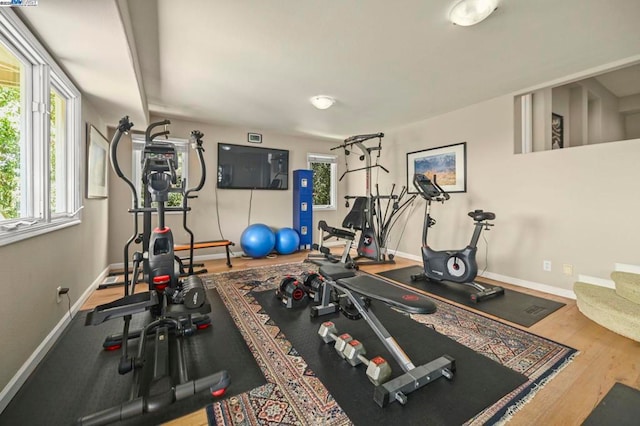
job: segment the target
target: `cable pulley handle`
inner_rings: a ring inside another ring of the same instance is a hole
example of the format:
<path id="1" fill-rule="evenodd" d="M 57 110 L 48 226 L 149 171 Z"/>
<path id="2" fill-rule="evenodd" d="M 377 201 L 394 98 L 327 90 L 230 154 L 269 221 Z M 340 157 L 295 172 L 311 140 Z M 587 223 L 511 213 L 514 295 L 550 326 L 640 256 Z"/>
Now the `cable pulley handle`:
<path id="1" fill-rule="evenodd" d="M 158 122 L 153 123 L 148 126 L 145 132 L 145 141 L 148 142 L 152 141 L 153 139 L 151 136 L 151 131 L 155 128 L 161 126 L 166 126 L 170 124 L 170 120 L 166 119 L 165 120 Z M 165 128 L 165 132 L 157 133 L 159 134 L 154 134 L 153 137 L 164 134 L 168 134 L 169 133 Z"/>

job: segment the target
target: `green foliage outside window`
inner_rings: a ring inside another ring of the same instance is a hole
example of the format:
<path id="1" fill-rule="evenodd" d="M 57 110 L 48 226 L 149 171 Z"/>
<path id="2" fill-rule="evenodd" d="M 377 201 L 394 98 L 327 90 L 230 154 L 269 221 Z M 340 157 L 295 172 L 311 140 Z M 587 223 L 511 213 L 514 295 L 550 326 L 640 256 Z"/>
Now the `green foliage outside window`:
<path id="1" fill-rule="evenodd" d="M 20 156 L 20 146 L 19 142 L 20 138 L 19 130 L 20 122 L 20 87 L 0 86 L 0 215 L 5 219 L 11 219 L 19 217 L 19 202 Z"/>
<path id="2" fill-rule="evenodd" d="M 331 163 L 311 163 L 313 174 L 313 205 L 331 205 Z"/>

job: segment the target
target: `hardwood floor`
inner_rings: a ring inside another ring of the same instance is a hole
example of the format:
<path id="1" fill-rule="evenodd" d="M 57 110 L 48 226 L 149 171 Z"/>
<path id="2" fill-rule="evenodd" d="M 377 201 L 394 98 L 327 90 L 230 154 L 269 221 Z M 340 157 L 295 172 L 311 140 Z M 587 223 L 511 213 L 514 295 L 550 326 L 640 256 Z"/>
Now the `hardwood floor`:
<path id="1" fill-rule="evenodd" d="M 580 354 L 552 380 L 526 405 L 510 420 L 509 425 L 580 425 L 583 421 L 609 390 L 616 381 L 635 388 L 640 388 L 640 343 L 618 335 L 600 326 L 588 319 L 579 312 L 574 300 L 535 291 L 503 283 L 498 283 L 504 287 L 562 302 L 567 304 L 546 318 L 529 328 L 510 323 L 514 326 L 580 350 Z M 239 258 L 233 258 L 233 270 L 299 261 L 306 257 L 307 251 L 291 255 L 259 260 Z M 94 292 L 82 308 L 89 309 L 97 305 L 121 296 L 121 288 L 114 288 Z M 168 423 L 174 426 L 203 426 L 208 425 L 206 413 L 203 409 Z M 417 264 L 413 261 L 397 258 L 395 265 L 372 265 L 361 268 L 368 272 L 376 272 Z M 211 273 L 229 270 L 224 260 L 205 261 L 205 266 Z"/>

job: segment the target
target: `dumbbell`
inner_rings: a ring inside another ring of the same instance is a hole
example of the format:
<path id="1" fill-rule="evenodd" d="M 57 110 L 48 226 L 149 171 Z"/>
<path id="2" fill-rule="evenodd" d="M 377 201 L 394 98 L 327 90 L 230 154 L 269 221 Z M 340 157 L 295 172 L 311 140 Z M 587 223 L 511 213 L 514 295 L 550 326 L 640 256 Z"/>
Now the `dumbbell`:
<path id="1" fill-rule="evenodd" d="M 320 302 L 322 295 L 322 287 L 324 284 L 324 278 L 320 274 L 310 271 L 301 274 L 300 279 L 303 283 L 304 287 L 308 294 L 310 298 L 315 302 Z"/>
<path id="2" fill-rule="evenodd" d="M 365 357 L 366 351 L 363 344 L 360 341 L 353 339 L 346 344 L 343 353 L 344 357 L 352 366 L 356 366 L 362 363 L 367 366 L 366 375 L 373 384 L 377 386 L 383 384 L 389 380 L 392 373 L 390 365 L 384 358 L 377 356 L 369 360 Z"/>
<path id="3" fill-rule="evenodd" d="M 321 324 L 318 334 L 320 335 L 325 343 L 328 343 L 332 341 L 335 341 L 334 349 L 336 350 L 340 357 L 345 358 L 344 354 L 344 350 L 346 346 L 349 342 L 353 340 L 352 336 L 347 333 L 343 333 L 339 335 L 335 326 L 333 322 L 328 321 Z"/>
<path id="4" fill-rule="evenodd" d="M 276 291 L 276 297 L 288 308 L 303 306 L 308 302 L 308 297 L 306 292 L 302 287 L 301 283 L 295 278 L 287 275 L 281 282 Z"/>

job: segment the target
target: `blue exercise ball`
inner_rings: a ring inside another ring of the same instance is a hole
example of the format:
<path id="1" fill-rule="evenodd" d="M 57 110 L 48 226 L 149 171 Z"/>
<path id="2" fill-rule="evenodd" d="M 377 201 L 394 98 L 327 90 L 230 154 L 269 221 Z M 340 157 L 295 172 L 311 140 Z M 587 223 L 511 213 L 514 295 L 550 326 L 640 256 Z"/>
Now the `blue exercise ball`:
<path id="1" fill-rule="evenodd" d="M 245 229 L 242 234 L 240 243 L 244 253 L 251 257 L 257 258 L 264 257 L 270 253 L 274 249 L 276 242 L 276 236 L 272 229 L 266 225 L 262 224 L 252 224 Z"/>
<path id="2" fill-rule="evenodd" d="M 300 237 L 294 229 L 290 228 L 280 228 L 276 233 L 276 241 L 275 245 L 276 251 L 280 254 L 290 254 L 298 250 L 300 243 Z"/>

